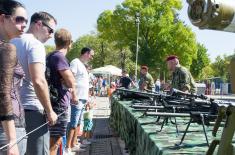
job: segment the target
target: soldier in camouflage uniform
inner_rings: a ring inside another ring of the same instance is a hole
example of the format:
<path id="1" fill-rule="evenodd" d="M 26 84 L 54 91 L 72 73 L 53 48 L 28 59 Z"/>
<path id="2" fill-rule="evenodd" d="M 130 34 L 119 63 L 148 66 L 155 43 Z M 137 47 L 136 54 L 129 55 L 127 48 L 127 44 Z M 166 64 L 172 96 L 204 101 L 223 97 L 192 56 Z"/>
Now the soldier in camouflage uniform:
<path id="1" fill-rule="evenodd" d="M 172 72 L 172 82 L 171 87 L 174 88 L 178 89 L 185 92 L 196 93 L 196 88 L 194 80 L 191 74 L 188 70 L 188 69 L 184 67 L 179 64 L 179 61 L 177 56 L 171 55 L 173 56 L 168 56 L 166 60 L 167 61 L 167 65 L 168 69 Z"/>
<path id="2" fill-rule="evenodd" d="M 140 74 L 139 89 L 142 90 L 147 89 L 149 90 L 153 90 L 154 86 L 154 81 L 151 75 L 151 74 L 148 73 L 148 67 L 146 66 L 142 66 L 140 72 L 141 72 Z"/>

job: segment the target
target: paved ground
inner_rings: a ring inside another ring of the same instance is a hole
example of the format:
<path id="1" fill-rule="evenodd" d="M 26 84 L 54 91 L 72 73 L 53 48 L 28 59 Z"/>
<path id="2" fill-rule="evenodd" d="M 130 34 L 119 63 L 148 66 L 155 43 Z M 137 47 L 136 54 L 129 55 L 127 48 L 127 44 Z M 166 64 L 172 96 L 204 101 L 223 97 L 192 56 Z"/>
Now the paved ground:
<path id="1" fill-rule="evenodd" d="M 121 141 L 119 137 L 115 136 L 115 135 L 109 125 L 109 118 L 110 112 L 109 101 L 107 97 L 97 97 L 96 100 L 96 106 L 94 109 L 94 115 L 93 124 L 94 122 L 93 140 L 92 144 L 88 147 L 87 147 L 85 152 L 80 152 L 75 155 L 127 155 L 123 149 L 125 145 L 124 145 L 123 141 Z"/>

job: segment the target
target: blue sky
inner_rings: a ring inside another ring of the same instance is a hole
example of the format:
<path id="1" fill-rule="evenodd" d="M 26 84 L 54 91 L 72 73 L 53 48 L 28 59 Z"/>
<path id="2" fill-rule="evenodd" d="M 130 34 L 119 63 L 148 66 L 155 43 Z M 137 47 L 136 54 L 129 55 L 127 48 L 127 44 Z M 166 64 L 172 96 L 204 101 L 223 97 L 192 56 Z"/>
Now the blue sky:
<path id="1" fill-rule="evenodd" d="M 57 29 L 62 27 L 66 28 L 71 31 L 73 36 L 73 40 L 74 40 L 83 35 L 91 33 L 96 31 L 96 21 L 100 13 L 106 10 L 113 10 L 117 4 L 121 4 L 122 0 L 46 0 L 37 1 L 29 0 L 20 0 L 26 7 L 28 12 L 29 18 L 35 11 L 46 11 L 52 14 L 58 20 L 58 24 Z M 196 33 L 197 41 L 204 44 L 208 51 L 210 57 L 213 61 L 216 56 L 226 54 L 233 54 L 235 47 L 235 34 L 233 33 L 224 32 L 207 30 L 200 30 L 192 25 L 189 20 L 187 14 L 187 5 L 185 1 L 183 3 L 183 8 L 180 12 L 180 18 L 186 22 L 191 28 L 192 26 L 192 31 Z M 46 43 L 47 44 L 53 44 L 53 38 Z"/>

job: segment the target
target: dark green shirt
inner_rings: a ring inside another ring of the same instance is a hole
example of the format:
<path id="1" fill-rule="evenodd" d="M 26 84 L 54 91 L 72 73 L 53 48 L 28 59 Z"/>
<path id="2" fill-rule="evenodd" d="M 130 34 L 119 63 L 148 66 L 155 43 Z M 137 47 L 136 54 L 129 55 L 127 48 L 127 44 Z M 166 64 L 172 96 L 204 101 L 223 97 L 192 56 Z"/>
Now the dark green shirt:
<path id="1" fill-rule="evenodd" d="M 146 75 L 140 75 L 139 87 L 141 87 L 144 81 L 147 85 L 147 89 L 152 90 L 153 87 L 154 89 L 154 81 L 152 77 L 148 72 Z"/>
<path id="2" fill-rule="evenodd" d="M 188 90 L 190 92 L 195 93 L 196 91 L 196 86 L 193 78 L 191 74 L 188 70 L 187 68 L 180 66 L 181 67 L 176 67 L 176 69 L 173 73 L 172 82 L 172 88 L 174 88 L 178 89 L 182 91 Z"/>

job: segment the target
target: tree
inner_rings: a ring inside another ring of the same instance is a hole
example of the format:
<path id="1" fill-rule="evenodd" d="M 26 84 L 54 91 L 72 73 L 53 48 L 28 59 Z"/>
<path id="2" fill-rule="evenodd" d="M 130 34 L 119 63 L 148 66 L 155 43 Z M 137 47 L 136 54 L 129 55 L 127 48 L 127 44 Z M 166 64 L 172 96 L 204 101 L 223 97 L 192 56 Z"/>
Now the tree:
<path id="1" fill-rule="evenodd" d="M 204 68 L 210 64 L 210 60 L 207 53 L 207 49 L 204 46 L 204 45 L 198 43 L 197 46 L 198 48 L 197 53 L 197 57 L 193 59 L 192 63 L 190 67 L 190 70 L 192 74 L 195 79 L 200 79 L 201 77 L 202 72 Z"/>
<path id="2" fill-rule="evenodd" d="M 198 79 L 201 80 L 210 78 L 214 77 L 214 73 L 215 74 L 211 64 L 203 68 L 201 73 Z"/>
<path id="3" fill-rule="evenodd" d="M 117 48 L 121 49 L 124 47 L 129 48 L 132 53 L 132 61 L 135 62 L 136 44 L 136 37 L 137 29 L 135 25 L 135 16 L 136 12 L 139 12 L 141 16 L 140 19 L 140 26 L 139 47 L 140 47 L 138 64 L 145 64 L 149 66 L 150 70 L 154 71 L 158 68 L 161 68 L 162 71 L 166 70 L 165 59 L 168 55 L 173 54 L 177 55 L 180 59 L 183 66 L 189 67 L 191 65 L 192 59 L 196 57 L 197 50 L 197 46 L 194 34 L 189 27 L 184 25 L 183 22 L 178 19 L 176 11 L 181 9 L 181 1 L 175 0 L 162 1 L 160 0 L 126 0 L 120 5 L 116 6 L 116 8 L 113 12 L 109 10 L 105 11 L 101 13 L 97 21 L 97 28 L 101 35 L 104 39 L 114 43 Z"/>
<path id="4" fill-rule="evenodd" d="M 83 47 L 88 47 L 94 49 L 95 53 L 95 56 L 91 63 L 92 65 L 94 64 L 96 65 L 92 67 L 95 67 L 103 64 L 103 60 L 105 59 L 100 59 L 99 63 L 98 64 L 96 63 L 97 59 L 97 56 L 99 59 L 99 50 L 101 45 L 99 40 L 97 39 L 97 35 L 95 34 L 91 34 L 89 35 L 85 35 L 77 39 L 73 44 L 72 48 L 67 55 L 68 60 L 70 61 L 74 59 L 74 58 L 78 58 L 80 56 L 80 52 Z"/>
<path id="5" fill-rule="evenodd" d="M 214 70 L 214 76 L 216 77 L 220 77 L 224 80 L 222 81 L 228 81 L 229 79 L 229 66 L 231 58 L 231 56 L 228 56 L 224 55 L 223 58 L 220 56 L 216 57 L 216 59 L 214 63 L 212 63 L 212 67 Z"/>
<path id="6" fill-rule="evenodd" d="M 75 58 L 79 57 L 81 49 L 84 47 L 89 47 L 95 50 L 95 55 L 91 63 L 94 69 L 95 68 L 100 67 L 106 65 L 112 65 L 116 66 L 120 68 L 124 66 L 129 71 L 130 71 L 130 67 L 129 66 L 133 64 L 130 60 L 130 58 L 132 53 L 127 48 L 117 49 L 116 50 L 115 43 L 116 42 L 110 42 L 102 38 L 97 34 L 92 34 L 88 35 L 84 35 L 75 41 L 72 48 L 68 54 L 67 57 L 70 61 Z"/>
<path id="7" fill-rule="evenodd" d="M 55 49 L 55 47 L 50 45 L 45 45 L 45 49 L 47 54 L 54 51 Z"/>

